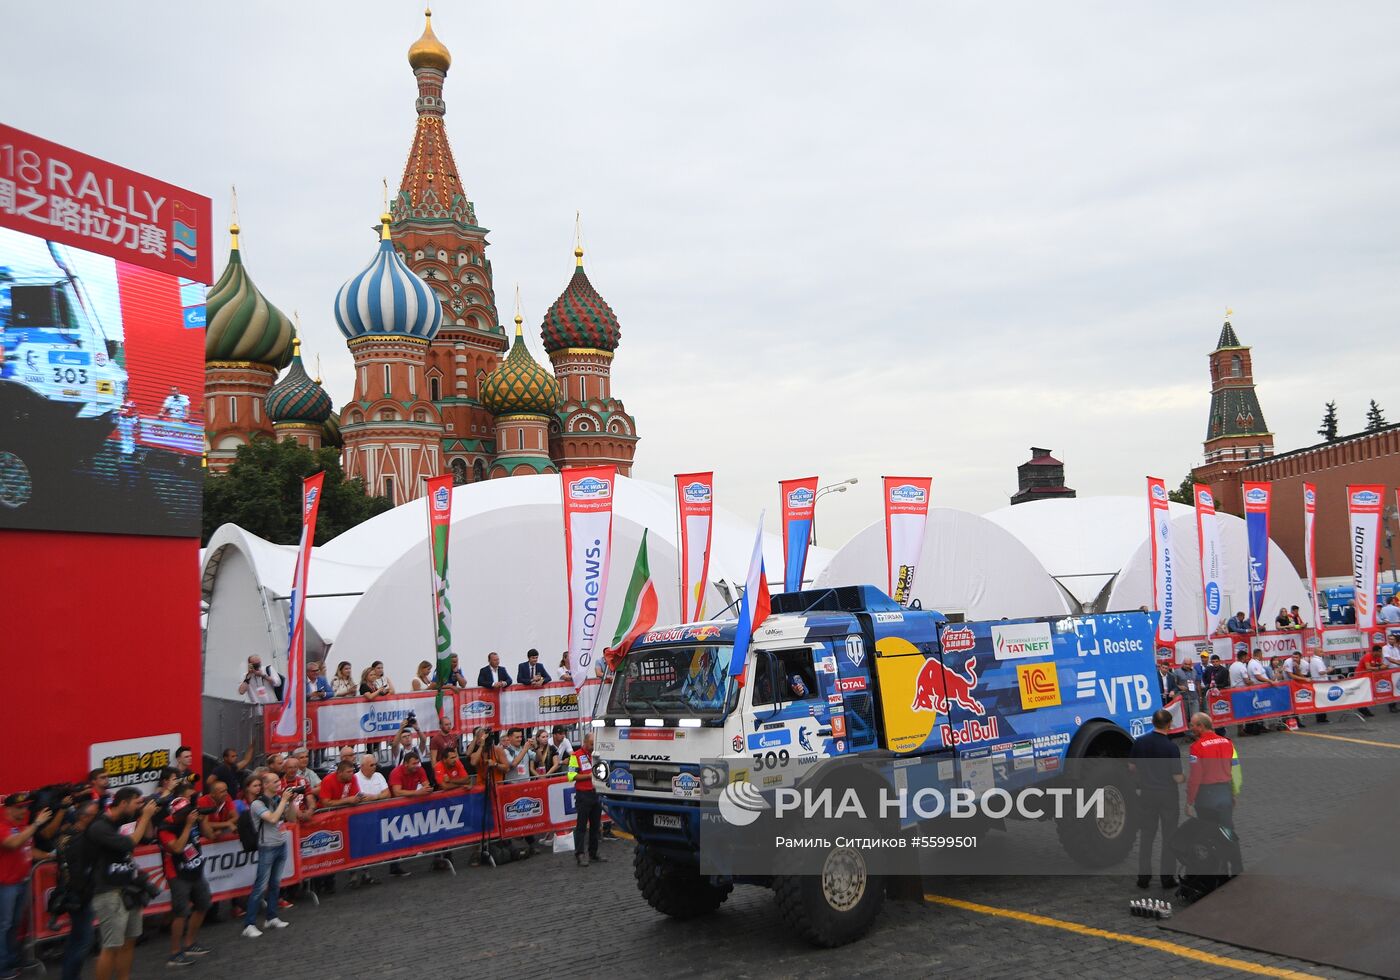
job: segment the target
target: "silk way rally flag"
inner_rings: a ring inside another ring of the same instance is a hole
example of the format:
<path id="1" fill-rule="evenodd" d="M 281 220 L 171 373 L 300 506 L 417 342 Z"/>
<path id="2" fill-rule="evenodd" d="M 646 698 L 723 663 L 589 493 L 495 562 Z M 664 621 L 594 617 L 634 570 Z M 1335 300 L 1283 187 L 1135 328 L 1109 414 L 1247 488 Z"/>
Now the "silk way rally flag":
<path id="1" fill-rule="evenodd" d="M 615 669 L 637 638 L 654 626 L 658 616 L 659 601 L 655 583 L 650 573 L 647 546 L 648 530 L 644 529 L 617 629 L 611 645 L 604 653 L 605 660 L 610 669 Z"/>
<path id="2" fill-rule="evenodd" d="M 277 744 L 297 744 L 303 740 L 306 693 L 304 612 L 309 568 L 324 477 L 323 471 L 303 480 L 302 529 L 289 598 L 289 646 L 286 677 L 283 686 L 283 705 L 273 731 L 273 741 Z"/>
<path id="3" fill-rule="evenodd" d="M 611 466 L 564 468 L 561 473 L 568 595 L 569 672 L 577 692 L 593 674 L 594 666 L 602 650 L 598 645 L 601 615 L 605 605 L 612 541 L 612 510 L 616 487 L 616 469 Z"/>
<path id="4" fill-rule="evenodd" d="M 1267 627 L 1263 612 L 1263 605 L 1268 576 L 1269 510 L 1271 499 L 1271 484 L 1266 482 L 1244 482 L 1243 487 L 1244 505 L 1247 534 L 1250 606 L 1250 614 L 1254 630 L 1258 631 Z"/>
<path id="5" fill-rule="evenodd" d="M 679 521 L 680 553 L 681 622 L 686 623 L 698 621 L 704 618 L 705 596 L 712 531 L 713 499 L 713 472 L 682 474 L 675 476 Z"/>
<path id="6" fill-rule="evenodd" d="M 1316 573 L 1315 548 L 1316 491 L 1314 484 L 1304 483 L 1303 488 L 1304 512 L 1304 544 L 1306 571 L 1312 596 L 1312 614 L 1309 625 L 1314 628 L 1320 628 L 1324 621 L 1320 609 L 1320 597 Z"/>
<path id="7" fill-rule="evenodd" d="M 811 537 L 818 477 L 780 481 L 780 496 L 782 505 L 784 558 L 784 592 L 801 590 Z"/>
<path id="8" fill-rule="evenodd" d="M 1175 638 L 1175 555 L 1173 549 L 1169 496 L 1163 479 L 1147 477 L 1151 544 L 1153 559 L 1153 590 L 1154 606 L 1159 612 L 1157 632 L 1157 645 L 1174 648 Z"/>
<path id="9" fill-rule="evenodd" d="M 748 649 L 754 633 L 770 613 L 770 600 L 762 552 L 764 516 L 761 512 L 743 594 L 740 600 L 733 647 L 728 676 L 737 679 L 742 685 Z"/>
<path id="10" fill-rule="evenodd" d="M 436 663 L 435 680 L 438 686 L 435 706 L 437 713 L 441 715 L 443 696 L 442 687 L 450 680 L 452 647 L 451 614 L 448 577 L 448 556 L 453 478 L 450 474 L 427 480 L 426 495 L 429 530 L 430 564 L 433 593 L 435 632 L 435 655 Z"/>
<path id="11" fill-rule="evenodd" d="M 912 595 L 912 586 L 925 539 L 932 477 L 888 477 L 883 478 L 886 534 L 888 594 L 902 605 L 907 605 Z"/>
<path id="12" fill-rule="evenodd" d="M 1357 627 L 1363 631 L 1372 629 L 1376 624 L 1377 574 L 1377 554 L 1380 531 L 1382 498 L 1385 488 L 1380 485 L 1348 485 L 1347 490 L 1350 536 L 1349 546 L 1352 555 L 1354 603 Z"/>
<path id="13" fill-rule="evenodd" d="M 1193 484 L 1203 592 L 1203 604 L 1205 620 L 1204 635 L 1209 636 L 1214 632 L 1223 607 L 1223 556 L 1221 548 L 1217 515 L 1212 491 L 1207 485 Z"/>

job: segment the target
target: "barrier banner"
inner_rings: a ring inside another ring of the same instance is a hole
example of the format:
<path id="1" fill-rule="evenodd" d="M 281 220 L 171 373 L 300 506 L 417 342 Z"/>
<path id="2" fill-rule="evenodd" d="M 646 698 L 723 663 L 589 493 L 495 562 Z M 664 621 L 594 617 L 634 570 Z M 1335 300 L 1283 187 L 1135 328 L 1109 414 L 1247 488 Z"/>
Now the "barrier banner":
<path id="1" fill-rule="evenodd" d="M 1223 556 L 1220 544 L 1218 524 L 1212 491 L 1206 485 L 1194 484 L 1194 496 L 1202 579 L 1205 630 L 1209 632 L 1215 629 L 1223 607 Z"/>
<path id="2" fill-rule="evenodd" d="M 1307 580 L 1312 602 L 1311 616 L 1308 624 L 1320 629 L 1324 625 L 1326 604 L 1319 591 L 1316 572 L 1315 544 L 1316 494 L 1315 486 L 1310 483 L 1303 483 L 1304 512 L 1304 550 Z"/>
<path id="3" fill-rule="evenodd" d="M 497 785 L 495 792 L 499 814 L 500 835 L 505 838 L 544 834 L 554 831 L 572 830 L 575 824 L 576 812 L 574 787 L 563 776 L 549 779 L 538 779 Z"/>
<path id="4" fill-rule="evenodd" d="M 784 557 L 784 592 L 796 591 L 801 589 L 812 531 L 818 477 L 780 481 Z"/>
<path id="5" fill-rule="evenodd" d="M 541 724 L 572 723 L 580 717 L 580 707 L 589 718 L 598 683 L 595 679 L 579 691 L 571 683 L 563 682 L 537 686 L 515 685 L 495 693 L 499 709 L 498 720 L 492 723 L 494 727 L 503 727 Z"/>
<path id="6" fill-rule="evenodd" d="M 1291 713 L 1292 709 L 1291 691 L 1288 685 L 1270 685 L 1228 689 L 1232 716 L 1237 722 Z"/>
<path id="7" fill-rule="evenodd" d="M 907 605 L 912 595 L 912 587 L 925 539 L 932 477 L 893 477 L 885 476 L 883 480 L 885 504 L 885 529 L 886 533 L 888 594 L 901 605 Z"/>
<path id="8" fill-rule="evenodd" d="M 382 697 L 372 700 L 360 698 L 311 702 L 312 739 L 317 747 L 390 739 L 395 736 L 409 714 L 414 714 L 425 732 L 430 730 L 437 692 L 427 691 Z M 443 711 L 455 716 L 456 692 L 445 692 Z"/>
<path id="9" fill-rule="evenodd" d="M 1243 486 L 1244 505 L 1247 534 L 1249 594 L 1251 623 L 1257 632 L 1265 625 L 1263 605 L 1268 576 L 1269 520 L 1269 509 L 1271 498 L 1271 484 L 1266 482 L 1245 482 Z"/>
<path id="10" fill-rule="evenodd" d="M 1212 649 L 1212 640 L 1207 637 L 1178 637 L 1173 646 L 1175 653 L 1174 662 L 1179 665 L 1194 665 L 1199 662 L 1199 655 L 1203 652 L 1210 653 Z"/>
<path id="11" fill-rule="evenodd" d="M 705 613 L 705 585 L 708 580 L 708 569 L 712 535 L 713 497 L 713 472 L 676 475 L 680 552 L 681 622 L 688 623 L 703 620 Z"/>
<path id="12" fill-rule="evenodd" d="M 460 731 L 468 732 L 473 728 L 480 725 L 495 726 L 499 721 L 499 706 L 497 694 L 493 689 L 471 688 L 459 692 L 457 716 L 460 723 L 458 727 Z"/>
<path id="13" fill-rule="evenodd" d="M 1360 653 L 1363 648 L 1363 641 L 1361 631 L 1354 627 L 1345 626 L 1341 627 L 1328 627 L 1320 631 L 1322 639 L 1320 652 L 1324 656 L 1347 653 Z"/>
<path id="14" fill-rule="evenodd" d="M 1371 676 L 1363 676 L 1346 679 L 1313 682 L 1307 685 L 1298 685 L 1299 688 L 1311 688 L 1312 700 L 1312 710 L 1325 711 L 1347 707 L 1357 707 L 1370 704 L 1374 700 Z M 1295 688 L 1294 698 L 1295 704 L 1299 703 L 1298 692 Z"/>
<path id="15" fill-rule="evenodd" d="M 602 651 L 599 639 L 601 626 L 600 617 L 605 604 L 612 545 L 612 511 L 616 482 L 615 466 L 565 467 L 561 473 L 568 598 L 569 671 L 576 691 L 593 673 L 593 664 Z"/>
<path id="16" fill-rule="evenodd" d="M 1348 485 L 1347 490 L 1350 535 L 1349 544 L 1353 568 L 1353 600 L 1356 616 L 1356 626 L 1363 631 L 1374 627 L 1376 622 L 1378 582 L 1377 569 L 1377 550 L 1380 533 L 1382 495 L 1385 489 L 1382 485 Z"/>
<path id="17" fill-rule="evenodd" d="M 1186 716 L 1184 698 L 1178 697 L 1168 702 L 1164 707 L 1172 716 L 1171 731 L 1184 730 L 1187 726 L 1189 720 Z"/>
<path id="18" fill-rule="evenodd" d="M 304 742 L 306 737 L 305 708 L 306 704 L 305 687 L 306 682 L 304 616 L 310 561 L 321 494 L 325 473 L 321 472 L 304 479 L 303 487 L 301 535 L 289 598 L 289 648 L 286 673 L 283 685 L 283 704 L 272 732 L 272 745 L 294 745 Z"/>
<path id="19" fill-rule="evenodd" d="M 1303 631 L 1266 631 L 1255 634 L 1251 639 L 1251 649 L 1267 657 L 1281 656 L 1285 657 L 1301 654 L 1307 645 Z"/>
<path id="20" fill-rule="evenodd" d="M 1158 647 L 1172 647 L 1175 643 L 1174 610 L 1174 559 L 1168 494 L 1164 479 L 1147 477 L 1150 528 L 1149 530 L 1153 559 L 1153 588 L 1154 608 L 1159 611 L 1157 641 Z M 1204 626 L 1208 631 L 1213 624 L 1208 621 Z"/>
<path id="21" fill-rule="evenodd" d="M 449 678 L 452 641 L 451 628 L 451 608 L 448 593 L 448 549 L 451 520 L 451 501 L 453 476 L 449 474 L 428 480 L 426 486 L 427 511 L 429 528 L 430 566 L 433 588 L 436 662 L 434 676 L 439 683 L 445 683 Z M 441 688 L 435 703 L 436 712 L 442 712 Z"/>
<path id="22" fill-rule="evenodd" d="M 1400 671 L 1391 671 L 1375 675 L 1372 679 L 1374 698 L 1376 702 L 1394 702 L 1400 698 Z"/>
<path id="23" fill-rule="evenodd" d="M 341 868 L 392 860 L 431 850 L 439 850 L 478 841 L 483 831 L 491 831 L 494 827 L 483 790 L 429 795 L 425 798 L 403 798 L 365 807 L 346 808 L 343 816 L 346 832 L 345 859 L 340 862 Z"/>

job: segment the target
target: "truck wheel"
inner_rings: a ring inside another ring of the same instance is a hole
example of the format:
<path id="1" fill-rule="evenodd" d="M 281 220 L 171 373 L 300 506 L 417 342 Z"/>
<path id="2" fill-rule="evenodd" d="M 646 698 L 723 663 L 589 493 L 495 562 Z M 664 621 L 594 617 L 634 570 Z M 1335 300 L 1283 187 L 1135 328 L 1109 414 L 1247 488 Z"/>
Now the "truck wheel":
<path id="1" fill-rule="evenodd" d="M 856 848 L 836 848 L 828 853 L 821 875 L 791 875 L 776 878 L 773 885 L 780 913 L 789 927 L 811 944 L 823 947 L 837 947 L 857 940 L 867 932 L 882 907 L 884 896 L 884 879 L 868 872 L 864 855 Z"/>
<path id="2" fill-rule="evenodd" d="M 13 452 L 0 448 L 0 510 L 16 510 L 26 505 L 32 499 L 34 492 L 34 474 L 23 458 Z"/>
<path id="3" fill-rule="evenodd" d="M 693 869 L 653 857 L 641 846 L 634 853 L 634 876 L 641 894 L 655 910 L 676 919 L 690 919 L 713 912 L 727 899 L 732 889 L 732 884 L 716 885 Z"/>
<path id="4" fill-rule="evenodd" d="M 1093 757 L 1094 767 L 1076 787 L 1092 793 L 1099 789 L 1104 790 L 1104 804 L 1102 816 L 1089 815 L 1079 819 L 1071 813 L 1056 821 L 1057 835 L 1067 854 L 1075 861 L 1086 868 L 1097 869 L 1114 865 L 1126 858 L 1135 843 L 1137 825 L 1136 807 L 1125 760 L 1102 757 Z M 1118 765 L 1108 765 L 1116 761 Z"/>

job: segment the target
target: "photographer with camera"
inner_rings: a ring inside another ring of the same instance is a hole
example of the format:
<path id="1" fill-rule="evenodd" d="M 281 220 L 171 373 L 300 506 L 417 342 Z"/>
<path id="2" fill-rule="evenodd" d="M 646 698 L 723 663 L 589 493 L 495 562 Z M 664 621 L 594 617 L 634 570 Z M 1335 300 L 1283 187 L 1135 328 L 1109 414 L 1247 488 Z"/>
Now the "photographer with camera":
<path id="1" fill-rule="evenodd" d="M 248 656 L 245 676 L 239 686 L 238 693 L 247 698 L 250 703 L 258 706 L 279 703 L 281 699 L 280 692 L 284 681 L 271 664 L 264 668 L 260 655 Z"/>
<path id="2" fill-rule="evenodd" d="M 197 934 L 212 903 L 212 895 L 204 874 L 200 817 L 208 817 L 213 811 L 194 805 L 192 785 L 184 789 L 172 800 L 157 833 L 167 883 L 171 896 L 171 953 L 166 966 L 192 966 L 195 958 L 211 951 L 196 942 Z"/>
<path id="3" fill-rule="evenodd" d="M 41 826 L 47 823 L 53 812 L 46 808 L 35 813 L 31 822 L 29 810 L 32 799 L 28 793 L 16 793 L 5 797 L 3 810 L 0 814 L 0 980 L 11 980 L 19 976 L 20 949 L 19 940 L 20 927 L 29 898 L 29 876 L 32 863 L 32 839 Z"/>
<path id="4" fill-rule="evenodd" d="M 144 909 L 151 896 L 149 883 L 132 858 L 135 848 L 147 835 L 158 808 L 156 799 L 143 800 L 139 791 L 132 787 L 123 787 L 116 792 L 107 811 L 93 820 L 84 837 L 92 869 L 94 891 L 92 909 L 97 918 L 101 948 L 96 969 L 97 980 L 129 980 L 136 941 L 142 933 Z M 119 828 L 134 821 L 131 834 L 125 834 Z"/>
<path id="5" fill-rule="evenodd" d="M 289 924 L 278 917 L 278 897 L 282 872 L 286 857 L 286 845 L 290 838 L 289 824 L 297 823 L 298 813 L 294 787 L 282 788 L 279 775 L 274 771 L 263 774 L 264 794 L 253 800 L 250 807 L 253 823 L 258 829 L 258 861 L 255 882 L 247 900 L 242 936 L 255 939 L 264 933 L 255 925 L 262 906 L 266 904 L 265 928 L 286 928 Z"/>

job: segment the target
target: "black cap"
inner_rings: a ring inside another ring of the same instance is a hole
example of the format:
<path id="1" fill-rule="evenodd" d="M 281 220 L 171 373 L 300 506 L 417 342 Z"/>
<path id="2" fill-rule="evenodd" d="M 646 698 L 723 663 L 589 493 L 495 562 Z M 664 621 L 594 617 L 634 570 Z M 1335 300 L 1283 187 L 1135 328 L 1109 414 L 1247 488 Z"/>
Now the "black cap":
<path id="1" fill-rule="evenodd" d="M 560 725 L 555 725 L 552 729 L 552 734 L 565 734 L 566 730 L 564 726 Z"/>
<path id="2" fill-rule="evenodd" d="M 18 806 L 27 805 L 33 799 L 32 795 L 26 792 L 19 792 L 7 795 L 3 801 L 3 806 Z"/>

